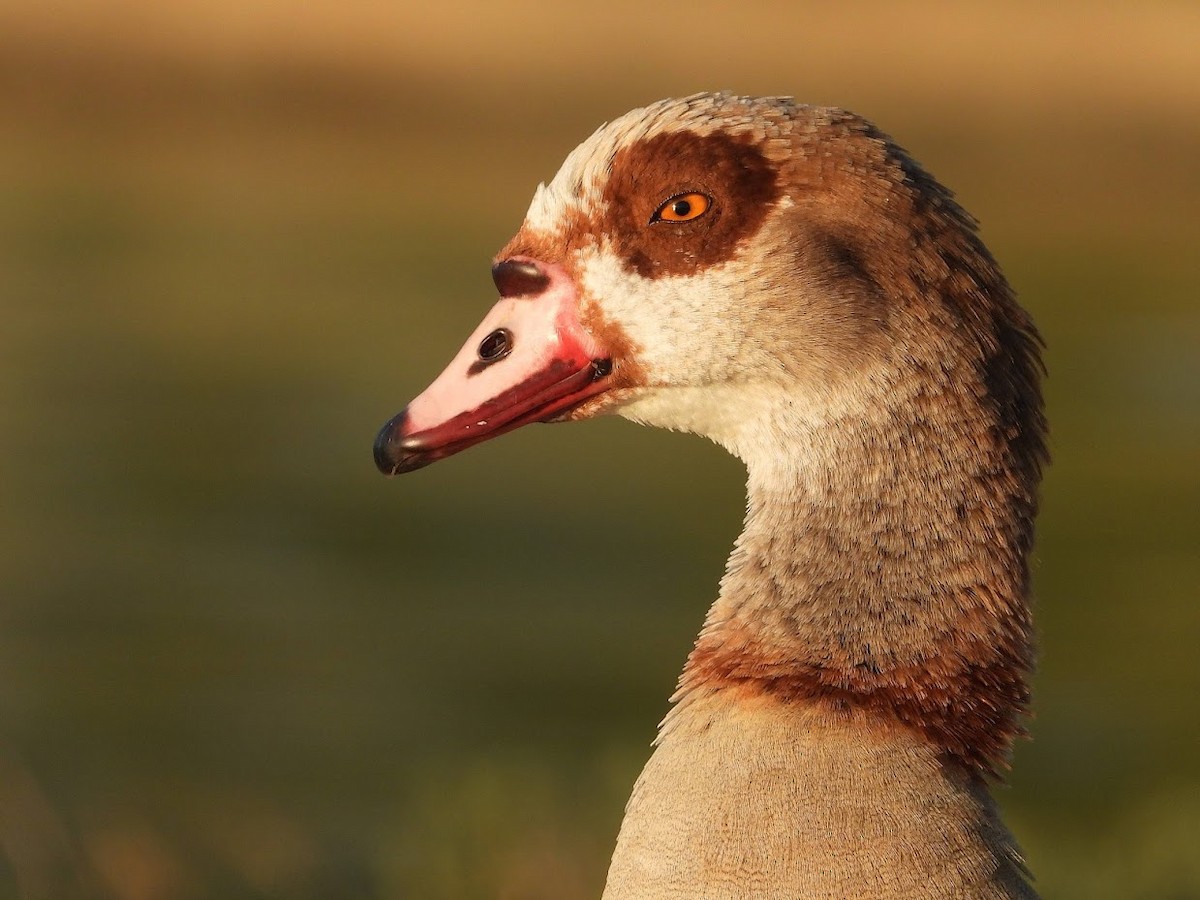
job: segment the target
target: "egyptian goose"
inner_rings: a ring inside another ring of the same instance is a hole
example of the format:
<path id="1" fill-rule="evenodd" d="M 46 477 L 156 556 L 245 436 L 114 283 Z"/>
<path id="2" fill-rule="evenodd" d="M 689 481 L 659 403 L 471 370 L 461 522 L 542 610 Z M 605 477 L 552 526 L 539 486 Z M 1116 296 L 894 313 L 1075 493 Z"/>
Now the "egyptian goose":
<path id="1" fill-rule="evenodd" d="M 628 803 L 603 895 L 606 900 L 715 900 L 719 898 L 1031 898 L 1029 875 L 987 789 L 1022 729 L 1032 660 L 1028 562 L 1045 450 L 1038 334 L 953 196 L 875 126 L 848 112 L 771 99 L 704 94 L 652 104 L 604 126 L 568 156 L 551 184 L 538 187 L 523 226 L 494 261 L 499 300 L 444 373 L 378 434 L 374 458 L 388 475 L 411 471 L 526 423 L 585 419 L 603 413 L 708 436 L 741 459 L 749 471 L 746 521 L 648 761 Z"/>

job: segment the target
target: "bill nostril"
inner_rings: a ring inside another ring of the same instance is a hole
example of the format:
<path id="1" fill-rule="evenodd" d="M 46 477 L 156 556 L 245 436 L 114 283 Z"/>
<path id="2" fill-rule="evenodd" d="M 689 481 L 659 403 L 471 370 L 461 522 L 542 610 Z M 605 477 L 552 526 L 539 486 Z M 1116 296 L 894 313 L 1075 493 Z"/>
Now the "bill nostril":
<path id="1" fill-rule="evenodd" d="M 550 283 L 549 276 L 536 261 L 524 259 L 508 259 L 493 265 L 492 276 L 498 290 L 502 297 L 515 297 L 532 296 L 542 293 Z"/>
<path id="2" fill-rule="evenodd" d="M 480 361 L 487 363 L 491 363 L 503 358 L 511 352 L 513 347 L 513 335 L 508 329 L 498 328 L 485 337 L 478 348 L 477 354 Z"/>

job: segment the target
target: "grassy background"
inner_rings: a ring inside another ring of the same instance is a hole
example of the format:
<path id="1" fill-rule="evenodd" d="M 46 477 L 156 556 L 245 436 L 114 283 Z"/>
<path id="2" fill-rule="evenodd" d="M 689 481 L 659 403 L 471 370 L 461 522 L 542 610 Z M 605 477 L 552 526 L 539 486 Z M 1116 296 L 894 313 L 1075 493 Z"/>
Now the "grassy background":
<path id="1" fill-rule="evenodd" d="M 658 97 L 718 87 L 843 105 L 873 118 L 959 193 L 1047 337 L 1055 463 L 1047 478 L 1036 568 L 1042 655 L 1032 733 L 1000 798 L 1048 898 L 1200 898 L 1200 603 L 1200 312 L 1200 7 L 1190 3 L 940 4 L 758 4 L 735 13 L 718 4 L 612 4 L 552 15 L 533 2 L 402 9 L 402 4 L 201 0 L 40 3 L 4 0 L 0 15 L 0 896 L 35 898 L 597 898 L 622 807 L 740 524 L 742 471 L 708 443 L 610 421 L 525 430 L 395 483 L 379 478 L 369 458 L 374 431 L 440 370 L 493 299 L 487 260 L 518 225 L 533 187 L 598 123 Z"/>

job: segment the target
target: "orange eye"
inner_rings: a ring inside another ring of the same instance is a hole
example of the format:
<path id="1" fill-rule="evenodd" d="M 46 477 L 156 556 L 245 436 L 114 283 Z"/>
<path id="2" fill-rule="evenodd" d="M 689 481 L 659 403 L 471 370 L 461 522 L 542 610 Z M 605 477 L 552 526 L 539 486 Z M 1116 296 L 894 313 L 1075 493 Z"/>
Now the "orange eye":
<path id="1" fill-rule="evenodd" d="M 704 214 L 710 208 L 711 200 L 703 194 L 695 192 L 689 192 L 673 196 L 660 206 L 651 219 L 651 223 L 660 221 L 671 222 L 685 222 L 693 220 Z"/>

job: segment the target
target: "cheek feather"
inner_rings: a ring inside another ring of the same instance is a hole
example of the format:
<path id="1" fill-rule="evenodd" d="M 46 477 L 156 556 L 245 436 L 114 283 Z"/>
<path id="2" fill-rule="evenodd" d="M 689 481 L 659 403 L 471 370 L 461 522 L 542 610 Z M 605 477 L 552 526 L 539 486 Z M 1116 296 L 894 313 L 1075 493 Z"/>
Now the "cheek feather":
<path id="1" fill-rule="evenodd" d="M 625 261 L 611 246 L 585 251 L 580 255 L 579 268 L 582 293 L 594 307 L 597 320 L 619 322 L 629 348 L 643 371 L 643 384 L 663 384 L 702 377 L 705 363 L 694 350 L 703 322 L 713 323 L 713 316 L 720 316 L 719 307 L 707 294 L 706 285 L 693 279 L 648 279 L 627 270 Z"/>
<path id="2" fill-rule="evenodd" d="M 580 321 L 584 328 L 606 352 L 613 366 L 609 381 L 612 390 L 640 387 L 647 384 L 647 373 L 642 362 L 643 348 L 631 338 L 626 328 L 605 316 L 602 307 L 585 293 L 580 314 Z"/>

